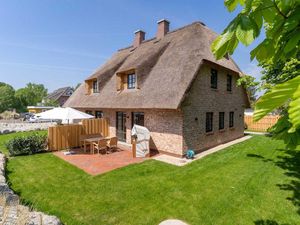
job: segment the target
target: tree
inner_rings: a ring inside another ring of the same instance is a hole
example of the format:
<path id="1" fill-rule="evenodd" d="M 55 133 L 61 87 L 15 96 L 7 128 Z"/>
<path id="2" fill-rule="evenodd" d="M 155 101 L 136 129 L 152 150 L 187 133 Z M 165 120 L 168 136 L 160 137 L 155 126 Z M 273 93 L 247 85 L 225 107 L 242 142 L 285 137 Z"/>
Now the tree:
<path id="1" fill-rule="evenodd" d="M 269 90 L 277 84 L 286 82 L 287 81 L 294 78 L 299 75 L 298 71 L 300 70 L 300 62 L 297 58 L 293 58 L 285 62 L 269 63 L 264 63 L 262 66 L 263 70 L 262 73 L 263 75 L 261 79 L 262 79 L 262 83 L 260 89 L 265 90 Z"/>
<path id="2" fill-rule="evenodd" d="M 15 91 L 13 87 L 5 83 L 0 82 L 0 113 L 1 113 L 9 109 L 10 109 L 14 108 L 15 104 L 15 99 L 14 94 L 15 96 Z"/>
<path id="3" fill-rule="evenodd" d="M 223 32 L 212 44 L 212 50 L 218 60 L 227 53 L 232 54 L 240 42 L 247 46 L 260 35 L 261 28 L 265 30 L 266 37 L 261 43 L 252 50 L 250 54 L 252 59 L 256 58 L 260 64 L 266 64 L 270 63 L 274 65 L 282 63 L 285 65 L 293 58 L 298 58 L 299 54 L 300 28 L 300 0 L 295 0 L 225 0 L 225 5 L 230 12 L 236 9 L 239 4 L 242 8 L 238 15 L 233 19 Z M 286 115 L 282 117 L 278 123 L 283 126 L 275 126 L 277 137 L 284 139 L 289 147 L 294 147 L 300 144 L 300 71 L 298 70 L 293 75 L 294 78 L 287 80 L 282 79 L 283 83 L 272 85 L 265 95 L 260 98 L 255 107 L 255 119 L 259 120 L 268 113 L 284 105 L 288 105 Z"/>
<path id="4" fill-rule="evenodd" d="M 17 90 L 15 94 L 16 100 L 17 100 L 19 105 L 18 109 L 21 111 L 23 111 L 25 110 L 27 106 L 33 105 L 33 106 L 38 104 L 36 103 L 40 103 L 47 95 L 47 89 L 41 84 L 28 83 L 25 87 Z"/>
<path id="5" fill-rule="evenodd" d="M 60 106 L 58 102 L 52 99 L 46 99 L 43 101 L 43 105 L 45 106 L 49 106 L 58 107 Z"/>
<path id="6" fill-rule="evenodd" d="M 256 99 L 256 93 L 258 89 L 259 82 L 255 81 L 255 78 L 249 75 L 244 75 L 244 76 L 240 78 L 237 82 L 237 85 L 240 86 L 244 87 L 247 91 L 249 98 L 251 106 L 252 107 L 254 106 Z"/>

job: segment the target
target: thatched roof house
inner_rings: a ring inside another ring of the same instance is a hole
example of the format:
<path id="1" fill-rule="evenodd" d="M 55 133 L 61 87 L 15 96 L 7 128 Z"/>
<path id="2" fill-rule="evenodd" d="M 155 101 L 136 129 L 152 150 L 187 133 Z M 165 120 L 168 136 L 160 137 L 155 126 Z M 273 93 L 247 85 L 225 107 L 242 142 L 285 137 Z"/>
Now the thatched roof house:
<path id="1" fill-rule="evenodd" d="M 73 93 L 74 91 L 75 90 L 71 87 L 64 87 L 57 89 L 50 93 L 46 98 L 56 102 L 61 106 L 64 105 L 64 104 Z"/>
<path id="2" fill-rule="evenodd" d="M 200 139 L 190 144 L 183 138 L 188 118 L 184 115 L 194 107 L 194 113 L 199 113 L 197 120 L 204 115 L 205 121 L 205 106 L 201 109 L 196 107 L 202 101 L 221 97 L 216 95 L 224 94 L 222 90 L 218 93 L 211 89 L 209 81 L 208 87 L 202 88 L 203 94 L 199 88 L 204 84 L 197 81 L 203 79 L 211 79 L 211 69 L 218 72 L 219 81 L 227 80 L 229 73 L 232 90 L 227 90 L 225 94 L 232 93 L 226 97 L 233 98 L 234 108 L 242 113 L 243 109 L 248 103 L 246 93 L 243 89 L 234 85 L 236 79 L 240 76 L 240 69 L 229 56 L 220 60 L 215 59 L 210 49 L 210 45 L 217 35 L 201 22 L 197 22 L 169 32 L 169 22 L 161 19 L 158 23 L 157 37 L 145 41 L 145 32 L 138 30 L 135 34 L 133 45 L 119 50 L 102 66 L 89 77 L 85 81 L 68 100 L 64 105 L 88 111 L 92 113 L 97 111 L 111 118 L 112 133 L 119 133 L 118 118 L 115 111 L 129 113 L 139 112 L 143 113 L 143 123 L 151 132 L 153 118 L 160 115 L 180 119 L 175 128 L 171 128 L 172 124 L 165 129 L 157 128 L 152 129 L 153 148 L 182 156 L 187 148 L 192 148 L 196 150 L 201 150 L 221 142 L 228 141 L 230 137 L 222 138 L 209 145 L 200 143 Z M 169 146 L 160 144 L 161 140 L 157 140 L 154 130 L 159 130 L 158 134 L 176 134 L 177 140 L 172 139 Z M 122 128 L 125 133 L 124 141 L 130 142 L 129 132 L 132 124 L 129 120 L 136 121 L 133 113 L 131 119 L 127 115 L 126 128 Z M 213 112 L 226 111 L 222 107 L 222 103 L 209 110 Z M 154 124 L 159 122 L 165 124 L 172 123 L 170 119 L 158 118 Z M 241 128 L 234 136 L 231 132 L 232 139 L 242 135 Z M 209 74 L 201 75 L 205 71 Z"/>

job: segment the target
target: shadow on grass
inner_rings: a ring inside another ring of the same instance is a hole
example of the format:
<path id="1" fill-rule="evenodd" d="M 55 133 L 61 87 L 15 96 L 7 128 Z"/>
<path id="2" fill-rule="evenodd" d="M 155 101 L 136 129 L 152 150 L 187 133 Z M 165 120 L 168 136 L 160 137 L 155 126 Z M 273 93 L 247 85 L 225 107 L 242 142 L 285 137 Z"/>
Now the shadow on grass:
<path id="1" fill-rule="evenodd" d="M 273 220 L 258 220 L 253 223 L 256 225 L 289 225 L 287 224 L 281 224 Z"/>
<path id="2" fill-rule="evenodd" d="M 297 208 L 298 210 L 298 214 L 300 214 L 300 151 L 298 150 L 293 150 L 277 149 L 277 151 L 281 151 L 284 152 L 284 156 L 279 156 L 275 159 L 267 159 L 264 157 L 260 155 L 254 154 L 247 154 L 248 157 L 255 158 L 262 160 L 264 162 L 272 162 L 277 166 L 281 168 L 286 172 L 283 173 L 287 176 L 292 178 L 290 182 L 289 183 L 281 184 L 277 184 L 277 185 L 281 190 L 285 190 L 291 192 L 292 192 L 292 197 L 288 197 L 287 200 L 291 201 Z M 288 225 L 286 224 L 281 224 L 273 220 L 258 220 L 253 223 L 256 225 Z"/>
<path id="3" fill-rule="evenodd" d="M 279 160 L 275 162 L 276 165 L 281 168 L 285 170 L 285 175 L 286 175 L 292 178 L 291 182 L 287 184 L 278 184 L 278 187 L 282 190 L 292 191 L 293 193 L 292 197 L 286 198 L 289 200 L 298 208 L 298 212 L 300 215 L 300 151 L 294 150 L 286 150 L 280 149 L 278 150 L 283 151 L 287 154 L 284 156 L 279 156 L 278 158 Z"/>

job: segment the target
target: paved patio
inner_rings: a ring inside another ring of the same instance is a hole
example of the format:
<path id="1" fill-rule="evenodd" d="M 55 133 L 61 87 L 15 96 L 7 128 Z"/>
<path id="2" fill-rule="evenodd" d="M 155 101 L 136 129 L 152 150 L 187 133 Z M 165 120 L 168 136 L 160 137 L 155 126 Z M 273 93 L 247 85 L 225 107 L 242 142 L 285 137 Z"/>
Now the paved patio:
<path id="1" fill-rule="evenodd" d="M 75 153 L 71 155 L 66 155 L 61 151 L 52 153 L 62 159 L 79 168 L 83 170 L 87 173 L 91 175 L 97 175 L 111 171 L 115 169 L 123 167 L 132 164 L 142 162 L 150 158 L 132 158 L 132 152 L 128 150 L 119 149 L 119 151 L 108 154 L 96 154 L 84 153 L 84 151 L 79 149 L 71 150 Z"/>

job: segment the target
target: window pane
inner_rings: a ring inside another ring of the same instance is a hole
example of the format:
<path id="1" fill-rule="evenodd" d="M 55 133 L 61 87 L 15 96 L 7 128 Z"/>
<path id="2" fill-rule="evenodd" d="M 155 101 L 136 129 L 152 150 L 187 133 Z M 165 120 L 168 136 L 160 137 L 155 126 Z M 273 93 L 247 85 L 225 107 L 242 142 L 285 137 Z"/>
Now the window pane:
<path id="1" fill-rule="evenodd" d="M 229 127 L 233 127 L 234 125 L 234 112 L 230 112 L 229 117 Z"/>
<path id="2" fill-rule="evenodd" d="M 132 112 L 132 128 L 134 124 L 141 125 L 139 126 L 144 126 L 144 113 L 142 112 Z"/>
<path id="3" fill-rule="evenodd" d="M 211 88 L 217 89 L 217 70 L 213 69 L 211 69 Z"/>
<path id="4" fill-rule="evenodd" d="M 219 112 L 219 130 L 225 129 L 224 128 L 224 117 L 225 113 L 223 112 Z"/>
<path id="5" fill-rule="evenodd" d="M 134 89 L 135 88 L 136 76 L 135 74 L 129 74 L 127 78 L 127 83 L 128 89 Z"/>
<path id="6" fill-rule="evenodd" d="M 97 93 L 98 91 L 98 81 L 93 81 L 93 93 Z"/>
<path id="7" fill-rule="evenodd" d="M 227 75 L 227 91 L 232 91 L 232 76 L 231 75 Z"/>
<path id="8" fill-rule="evenodd" d="M 206 132 L 210 132 L 213 131 L 213 114 L 212 112 L 208 112 L 207 114 L 206 112 Z"/>
<path id="9" fill-rule="evenodd" d="M 103 118 L 103 112 L 101 111 L 96 111 L 95 113 L 95 117 L 98 118 Z"/>

